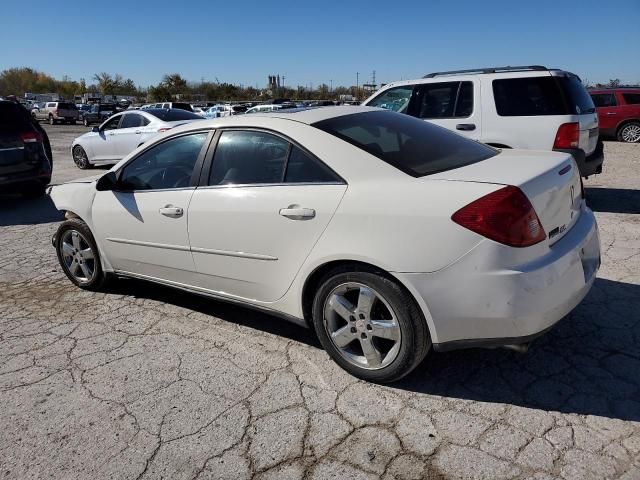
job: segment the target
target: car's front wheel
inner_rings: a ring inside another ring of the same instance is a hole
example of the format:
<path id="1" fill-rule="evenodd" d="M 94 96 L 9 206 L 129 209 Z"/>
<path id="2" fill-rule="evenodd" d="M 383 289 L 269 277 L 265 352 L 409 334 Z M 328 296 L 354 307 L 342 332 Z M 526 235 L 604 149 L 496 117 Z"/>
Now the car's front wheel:
<path id="1" fill-rule="evenodd" d="M 313 304 L 313 324 L 320 341 L 327 352 L 340 366 L 355 376 L 370 381 L 386 383 L 396 381 L 408 374 L 424 359 L 431 346 L 430 336 L 423 316 L 412 297 L 399 284 L 382 273 L 372 270 L 353 268 L 342 268 L 328 273 L 320 282 Z"/>
<path id="2" fill-rule="evenodd" d="M 84 149 L 79 145 L 75 145 L 72 150 L 72 155 L 74 162 L 78 168 L 83 169 L 87 169 L 92 167 L 91 163 L 89 162 L 88 157 Z"/>
<path id="3" fill-rule="evenodd" d="M 58 229 L 55 239 L 55 245 L 58 259 L 67 277 L 78 287 L 88 290 L 98 290 L 105 284 L 107 277 L 101 266 L 98 249 L 92 234 L 87 225 L 81 220 L 73 218 L 63 222 Z"/>
<path id="4" fill-rule="evenodd" d="M 622 142 L 629 143 L 636 143 L 640 142 L 640 122 L 631 122 L 624 125 L 618 132 L 618 140 Z"/>

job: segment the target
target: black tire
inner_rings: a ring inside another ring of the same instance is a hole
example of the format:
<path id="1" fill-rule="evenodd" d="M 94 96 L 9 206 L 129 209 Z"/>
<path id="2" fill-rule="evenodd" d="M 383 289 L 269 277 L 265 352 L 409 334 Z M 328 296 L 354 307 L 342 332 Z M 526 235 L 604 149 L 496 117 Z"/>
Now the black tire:
<path id="1" fill-rule="evenodd" d="M 46 192 L 46 185 L 35 185 L 26 188 L 22 191 L 22 195 L 26 198 L 39 198 L 44 196 Z"/>
<path id="2" fill-rule="evenodd" d="M 71 120 L 70 123 L 72 125 L 76 125 L 76 120 Z"/>
<path id="3" fill-rule="evenodd" d="M 87 127 L 90 126 L 90 125 L 89 121 L 85 118 L 83 121 L 83 125 Z"/>
<path id="4" fill-rule="evenodd" d="M 93 165 L 89 162 L 87 154 L 84 150 L 80 145 L 73 146 L 72 154 L 73 160 L 77 167 L 83 170 L 92 168 Z"/>
<path id="5" fill-rule="evenodd" d="M 336 363 L 354 376 L 372 382 L 387 383 L 397 381 L 412 371 L 425 357 L 431 348 L 431 340 L 426 322 L 420 310 L 411 295 L 400 285 L 383 272 L 365 268 L 351 266 L 338 268 L 327 273 L 321 280 L 313 302 L 312 313 L 312 322 L 317 335 L 323 347 Z M 381 368 L 373 370 L 358 366 L 345 359 L 331 339 L 325 327 L 325 303 L 332 291 L 341 285 L 354 282 L 365 285 L 381 295 L 394 312 L 401 331 L 400 347 L 397 354 L 391 363 Z"/>
<path id="6" fill-rule="evenodd" d="M 617 137 L 618 141 L 626 143 L 640 143 L 640 136 L 638 136 L 638 132 L 640 132 L 640 122 L 634 121 L 625 123 L 622 127 L 620 127 L 617 133 Z M 633 130 L 634 134 L 629 135 L 629 130 Z"/>
<path id="7" fill-rule="evenodd" d="M 102 270 L 99 253 L 98 249 L 93 236 L 88 226 L 81 220 L 76 218 L 72 218 L 63 222 L 58 229 L 55 238 L 55 243 L 56 253 L 60 264 L 65 274 L 73 284 L 83 289 L 93 291 L 101 290 L 107 283 L 111 277 Z M 93 267 L 95 272 L 88 281 L 79 281 L 71 272 L 69 267 L 63 257 L 62 251 L 63 249 L 62 244 L 65 233 L 71 230 L 79 232 L 90 247 L 94 254 Z"/>
<path id="8" fill-rule="evenodd" d="M 49 118 L 49 124 L 51 125 L 55 125 L 56 123 L 56 121 L 52 115 L 50 115 Z"/>

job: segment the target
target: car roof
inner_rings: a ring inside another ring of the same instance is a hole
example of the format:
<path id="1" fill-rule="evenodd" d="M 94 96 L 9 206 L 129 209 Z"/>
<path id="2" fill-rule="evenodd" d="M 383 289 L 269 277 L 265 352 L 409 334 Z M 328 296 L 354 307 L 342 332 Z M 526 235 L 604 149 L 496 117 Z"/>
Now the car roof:
<path id="1" fill-rule="evenodd" d="M 621 92 L 625 92 L 640 93 L 640 87 L 606 87 L 604 88 L 596 88 L 588 89 L 588 93 L 602 93 Z"/>

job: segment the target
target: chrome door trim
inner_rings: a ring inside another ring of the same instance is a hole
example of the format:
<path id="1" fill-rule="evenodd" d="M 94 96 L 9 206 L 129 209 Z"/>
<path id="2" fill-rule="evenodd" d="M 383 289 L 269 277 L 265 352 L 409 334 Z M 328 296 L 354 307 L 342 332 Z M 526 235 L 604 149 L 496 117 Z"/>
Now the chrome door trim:
<path id="1" fill-rule="evenodd" d="M 105 240 L 115 243 L 127 244 L 132 245 L 149 247 L 182 251 L 187 251 L 188 253 L 191 249 L 187 246 L 175 245 L 150 242 L 110 237 Z"/>
<path id="2" fill-rule="evenodd" d="M 276 261 L 279 259 L 273 256 L 261 254 L 248 253 L 244 252 L 232 251 L 221 250 L 204 248 L 196 247 L 191 247 L 191 251 L 194 253 L 212 254 L 216 255 L 236 257 L 268 261 Z"/>

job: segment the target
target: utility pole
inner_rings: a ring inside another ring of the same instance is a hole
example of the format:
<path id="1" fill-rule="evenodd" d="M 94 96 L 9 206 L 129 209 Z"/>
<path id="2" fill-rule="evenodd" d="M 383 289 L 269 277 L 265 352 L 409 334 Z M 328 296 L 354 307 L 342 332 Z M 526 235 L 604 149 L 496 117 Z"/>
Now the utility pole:
<path id="1" fill-rule="evenodd" d="M 372 75 L 372 84 L 375 85 L 376 85 L 376 72 L 377 71 L 373 70 Z"/>
<path id="2" fill-rule="evenodd" d="M 356 72 L 357 81 L 356 90 L 356 99 L 359 99 L 359 72 Z"/>
<path id="3" fill-rule="evenodd" d="M 285 89 L 285 75 L 282 75 L 282 97 L 285 97 L 286 90 Z"/>

